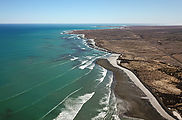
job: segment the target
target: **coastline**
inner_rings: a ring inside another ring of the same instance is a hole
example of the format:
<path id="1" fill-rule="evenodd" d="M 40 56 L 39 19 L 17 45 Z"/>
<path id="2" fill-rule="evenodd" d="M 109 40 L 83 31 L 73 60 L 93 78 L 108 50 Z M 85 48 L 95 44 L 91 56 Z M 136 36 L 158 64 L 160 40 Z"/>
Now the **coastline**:
<path id="1" fill-rule="evenodd" d="M 95 39 L 90 39 L 86 38 L 87 40 L 87 42 L 89 46 L 94 48 L 100 50 L 106 51 L 112 53 L 111 57 L 112 55 L 116 56 L 113 59 L 109 58 L 107 59 L 113 66 L 118 68 L 124 71 L 128 76 L 135 84 L 138 87 L 146 94 L 148 98 L 145 97 L 144 99 L 148 99 L 152 105 L 160 114 L 162 116 L 166 119 L 175 120 L 175 119 L 177 115 L 178 119 L 182 119 L 179 117 L 181 117 L 177 112 L 172 114 L 169 110 L 165 108 L 165 107 L 161 102 L 160 104 L 159 98 L 156 97 L 158 96 L 153 95 L 153 93 L 149 88 L 148 90 L 148 86 L 147 86 L 136 77 L 134 73 L 133 73 L 127 69 L 125 69 L 125 68 L 118 65 L 117 62 L 120 63 L 116 60 L 119 59 L 120 55 L 121 54 L 118 54 L 116 55 L 117 52 L 115 52 L 105 49 L 107 48 L 102 48 L 102 47 L 97 45 L 94 40 Z M 83 34 L 76 34 L 83 39 L 85 39 L 85 35 Z M 174 115 L 175 113 L 175 117 Z"/>
<path id="2" fill-rule="evenodd" d="M 113 55 L 107 59 L 99 59 L 95 62 L 98 64 L 108 70 L 113 72 L 114 75 L 113 86 L 112 90 L 113 89 L 117 99 L 116 101 L 118 113 L 120 118 L 122 119 L 123 118 L 133 119 L 137 119 L 154 120 L 152 119 L 158 120 L 162 120 L 164 119 L 153 107 L 148 100 L 145 94 L 134 84 L 126 73 L 121 69 L 112 65 L 112 62 L 116 62 L 112 58 Z M 117 59 L 117 57 L 113 57 L 116 59 Z"/>
<path id="3" fill-rule="evenodd" d="M 136 86 L 142 90 L 147 97 L 144 99 L 148 99 L 152 105 L 160 114 L 162 116 L 166 119 L 173 120 L 174 120 L 176 119 L 170 116 L 172 115 L 167 114 L 169 113 L 165 111 L 162 106 L 153 95 L 150 90 L 147 89 L 135 75 L 134 73 L 133 73 L 129 70 L 118 65 L 117 62 L 118 60 L 117 59 L 119 58 L 120 54 L 112 54 L 107 60 L 115 67 L 116 67 L 122 70 L 127 74 L 131 81 L 132 80 L 135 84 Z"/>

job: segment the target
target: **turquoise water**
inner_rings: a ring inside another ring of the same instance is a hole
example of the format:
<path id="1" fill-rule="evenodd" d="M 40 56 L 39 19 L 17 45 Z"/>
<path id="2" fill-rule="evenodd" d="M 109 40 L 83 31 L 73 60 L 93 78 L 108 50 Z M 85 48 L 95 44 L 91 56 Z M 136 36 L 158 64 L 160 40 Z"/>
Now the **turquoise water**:
<path id="1" fill-rule="evenodd" d="M 114 120 L 115 110 L 113 100 L 114 98 L 110 88 L 113 76 L 111 72 L 95 64 L 95 59 L 109 56 L 108 53 L 96 50 L 87 46 L 86 41 L 87 40 L 81 39 L 76 35 L 63 34 L 71 30 L 88 29 L 101 29 L 105 28 L 96 26 L 106 26 L 104 25 L 43 25 L 25 25 L 0 25 L 0 120 L 54 120 L 82 120 L 99 119 L 104 118 L 109 120 L 113 118 Z"/>

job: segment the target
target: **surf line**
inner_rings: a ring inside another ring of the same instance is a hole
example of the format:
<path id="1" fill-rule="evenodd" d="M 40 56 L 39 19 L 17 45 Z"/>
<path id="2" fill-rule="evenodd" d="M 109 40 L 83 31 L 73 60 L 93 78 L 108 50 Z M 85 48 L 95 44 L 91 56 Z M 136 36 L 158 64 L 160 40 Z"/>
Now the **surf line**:
<path id="1" fill-rule="evenodd" d="M 141 89 L 147 97 L 152 106 L 156 109 L 158 113 L 166 119 L 171 120 L 176 120 L 164 110 L 157 100 L 152 94 L 140 81 L 135 75 L 135 74 L 130 71 L 127 69 L 122 67 L 117 64 L 118 61 L 117 60 L 120 55 L 121 54 L 112 54 L 108 59 L 108 60 L 113 66 L 118 68 L 124 71 L 127 75 L 134 83 L 137 87 Z"/>
<path id="2" fill-rule="evenodd" d="M 62 102 L 57 105 L 47 113 L 42 117 L 38 120 L 40 120 L 47 116 L 51 111 L 52 110 L 53 110 L 58 106 L 63 103 L 66 99 L 67 98 L 73 94 L 81 89 L 83 88 L 81 88 L 79 89 L 76 91 L 75 91 L 66 97 Z M 79 80 L 90 73 L 92 70 L 91 70 L 84 75 L 80 77 L 74 81 L 69 84 L 76 82 L 78 80 Z"/>
<path id="3" fill-rule="evenodd" d="M 60 105 L 68 98 L 72 95 L 76 93 L 77 92 L 83 88 L 80 88 L 76 90 L 71 93 L 67 96 L 59 103 L 55 106 L 42 117 L 38 120 L 42 120 L 44 118 L 54 110 Z"/>
<path id="4" fill-rule="evenodd" d="M 86 102 L 89 101 L 95 93 L 96 92 L 91 92 L 93 93 L 87 93 L 81 96 L 79 96 L 75 98 L 68 98 L 65 102 L 64 104 L 65 108 L 63 108 L 57 117 L 52 120 L 74 120 L 77 115 L 80 111 L 84 105 L 84 104 L 88 103 Z M 70 102 L 74 104 L 72 105 L 68 104 L 71 103 Z"/>
<path id="5" fill-rule="evenodd" d="M 56 92 L 63 89 L 68 86 L 74 83 L 79 80 L 83 77 L 89 74 L 92 70 L 91 70 L 85 74 L 84 75 L 80 77 L 68 84 L 67 84 L 64 86 L 55 90 L 54 92 Z M 46 97 L 50 95 L 52 94 L 50 94 L 46 96 L 45 96 L 38 100 L 32 103 L 32 104 L 18 110 L 13 113 L 15 113 L 19 112 L 31 106 L 32 105 L 37 104 L 35 103 L 39 102 Z"/>

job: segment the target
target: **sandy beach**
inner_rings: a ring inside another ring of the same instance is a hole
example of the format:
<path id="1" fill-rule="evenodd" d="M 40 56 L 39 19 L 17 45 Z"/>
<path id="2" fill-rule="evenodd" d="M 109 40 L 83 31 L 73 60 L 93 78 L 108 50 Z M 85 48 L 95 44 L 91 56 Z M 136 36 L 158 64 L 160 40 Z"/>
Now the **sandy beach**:
<path id="1" fill-rule="evenodd" d="M 154 108 L 158 111 L 160 115 L 164 117 L 166 119 L 174 120 L 174 118 L 167 113 L 162 107 L 156 99 L 152 94 L 140 81 L 132 72 L 127 69 L 126 69 L 122 67 L 117 64 L 117 60 L 120 55 L 118 54 L 114 54 L 108 58 L 109 61 L 113 66 L 118 68 L 124 71 L 130 79 L 131 80 L 132 80 L 137 87 L 141 89 L 139 90 L 142 90 L 146 96 L 147 97 L 143 97 L 144 99 L 148 99 Z"/>
<path id="2" fill-rule="evenodd" d="M 110 52 L 119 53 L 119 54 L 110 57 L 108 60 L 113 67 L 117 67 L 125 73 L 134 84 L 135 85 L 129 85 L 130 87 L 135 86 L 134 90 L 139 89 L 140 95 L 143 94 L 143 96 L 140 96 L 139 99 L 144 100 L 150 102 L 150 106 L 147 108 L 150 113 L 156 113 L 155 118 L 161 119 L 160 115 L 165 119 L 171 120 L 176 118 L 181 119 L 181 99 L 182 101 L 181 92 L 181 86 L 180 88 L 182 74 L 181 69 L 182 64 L 181 47 L 182 43 L 181 38 L 182 38 L 181 33 L 182 26 L 135 26 L 133 27 L 125 27 L 121 29 L 96 30 L 74 31 L 73 34 L 84 34 L 86 38 L 90 39 L 94 39 L 96 46 L 103 48 Z M 136 103 L 141 105 L 134 113 L 131 109 L 123 113 L 128 116 L 145 119 L 154 119 L 144 111 L 140 110 L 143 100 L 142 102 Z M 116 80 L 115 94 L 119 98 L 126 99 L 126 95 L 122 95 L 124 83 L 120 83 L 122 77 Z M 96 62 L 101 66 L 105 67 L 105 63 L 103 66 L 103 59 L 102 62 Z M 127 103 L 133 103 L 133 100 Z M 131 106 L 136 106 L 136 104 L 134 105 L 132 104 Z M 123 86 L 118 88 L 119 85 Z M 131 94 L 135 94 L 132 91 Z M 139 111 L 140 115 L 137 111 Z"/>
<path id="3" fill-rule="evenodd" d="M 114 76 L 113 89 L 114 89 L 117 100 L 116 99 L 117 105 L 117 110 L 120 118 L 141 119 L 150 120 L 157 119 L 155 120 L 160 120 L 164 119 L 152 106 L 149 102 L 147 96 L 133 83 L 129 77 L 124 71 L 119 68 L 112 65 L 115 61 L 116 56 L 111 56 L 108 60 L 106 59 L 98 59 L 96 62 L 96 63 L 105 68 L 113 72 Z"/>

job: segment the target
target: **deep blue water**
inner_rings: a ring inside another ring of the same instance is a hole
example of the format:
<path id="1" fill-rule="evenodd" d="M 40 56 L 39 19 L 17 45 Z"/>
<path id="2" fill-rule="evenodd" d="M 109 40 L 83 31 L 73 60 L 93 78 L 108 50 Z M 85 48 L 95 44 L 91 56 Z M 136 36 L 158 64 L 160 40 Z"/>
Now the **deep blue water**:
<path id="1" fill-rule="evenodd" d="M 95 59 L 109 56 L 108 53 L 96 50 L 87 46 L 86 41 L 87 40 L 81 39 L 76 35 L 60 34 L 66 31 L 86 29 L 103 29 L 107 27 L 97 27 L 100 26 L 108 26 L 106 25 L 78 25 L 62 24 L 58 25 L 54 24 L 50 25 L 44 24 L 17 24 L 5 25 L 1 24 L 0 27 L 0 120 L 50 120 L 54 119 L 63 120 L 82 120 L 99 119 L 104 118 L 110 120 L 115 114 L 113 99 L 110 87 L 112 80 L 112 73 L 95 64 Z"/>

